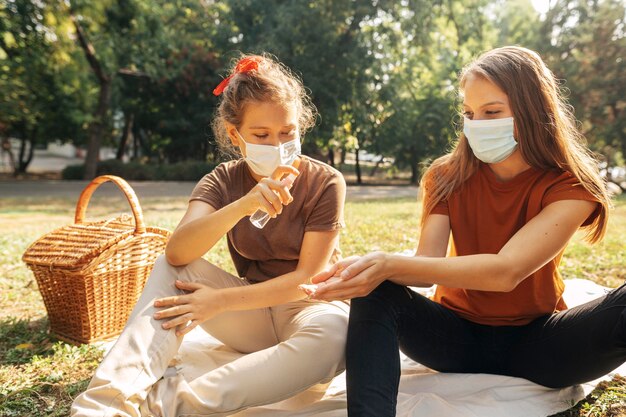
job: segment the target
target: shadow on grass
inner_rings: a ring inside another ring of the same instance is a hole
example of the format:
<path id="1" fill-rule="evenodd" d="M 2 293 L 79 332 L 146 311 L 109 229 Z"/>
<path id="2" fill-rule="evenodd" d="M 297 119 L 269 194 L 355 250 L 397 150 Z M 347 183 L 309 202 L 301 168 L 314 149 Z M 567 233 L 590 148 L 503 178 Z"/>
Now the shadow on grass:
<path id="1" fill-rule="evenodd" d="M 72 401 L 77 395 L 85 390 L 89 382 L 88 378 L 77 382 L 68 384 L 54 384 L 44 383 L 31 387 L 13 391 L 6 395 L 0 394 L 0 415 L 4 417 L 15 416 L 44 417 L 65 417 L 69 415 Z"/>
<path id="2" fill-rule="evenodd" d="M 54 354 L 53 345 L 57 340 L 48 333 L 48 322 L 47 318 L 43 318 L 35 320 L 21 319 L 10 317 L 0 320 L 0 364 L 5 365 L 17 365 L 30 362 L 34 355 L 44 357 Z"/>
<path id="3" fill-rule="evenodd" d="M 596 388 L 591 393 L 572 408 L 563 412 L 549 416 L 552 417 L 579 417 L 583 416 L 596 417 L 626 417 L 626 378 L 616 374 L 611 381 L 601 381 Z"/>
<path id="4" fill-rule="evenodd" d="M 0 320 L 0 416 L 5 417 L 44 417 L 68 417 L 72 401 L 77 395 L 85 390 L 97 365 L 101 361 L 103 352 L 98 346 L 92 345 L 75 346 L 57 340 L 48 333 L 48 322 L 46 318 L 31 320 L 10 317 Z"/>

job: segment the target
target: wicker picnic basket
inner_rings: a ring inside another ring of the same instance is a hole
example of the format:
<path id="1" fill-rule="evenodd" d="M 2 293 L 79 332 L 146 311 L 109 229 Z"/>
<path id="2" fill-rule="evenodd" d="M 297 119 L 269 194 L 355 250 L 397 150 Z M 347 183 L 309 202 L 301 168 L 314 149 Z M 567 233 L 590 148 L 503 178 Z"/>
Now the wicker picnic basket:
<path id="1" fill-rule="evenodd" d="M 73 343 L 88 343 L 111 338 L 119 334 L 123 328 L 139 296 L 152 269 L 156 257 L 163 252 L 170 233 L 164 229 L 145 226 L 142 211 L 135 193 L 125 180 L 115 176 L 104 175 L 96 178 L 82 191 L 77 204 L 74 224 L 63 227 L 41 237 L 26 250 L 22 259 L 34 273 L 48 313 L 51 330 L 58 338 Z M 115 183 L 123 192 L 130 204 L 133 216 L 125 215 L 102 221 L 85 221 L 86 208 L 93 193 L 97 187 L 108 181 Z"/>

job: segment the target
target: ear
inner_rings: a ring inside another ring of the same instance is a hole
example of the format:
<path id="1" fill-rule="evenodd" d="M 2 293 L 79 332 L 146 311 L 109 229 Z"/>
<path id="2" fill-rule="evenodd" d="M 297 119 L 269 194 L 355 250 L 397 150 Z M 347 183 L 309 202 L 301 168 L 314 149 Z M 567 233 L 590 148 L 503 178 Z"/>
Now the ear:
<path id="1" fill-rule="evenodd" d="M 241 146 L 239 137 L 237 134 L 237 130 L 235 125 L 231 123 L 227 122 L 225 122 L 226 131 L 230 140 L 233 145 L 234 146 L 239 147 Z"/>

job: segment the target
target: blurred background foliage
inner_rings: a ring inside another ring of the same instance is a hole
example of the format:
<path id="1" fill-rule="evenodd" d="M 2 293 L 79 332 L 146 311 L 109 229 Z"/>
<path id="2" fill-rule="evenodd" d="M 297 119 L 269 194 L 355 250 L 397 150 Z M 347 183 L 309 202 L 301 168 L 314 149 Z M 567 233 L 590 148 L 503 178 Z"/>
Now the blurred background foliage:
<path id="1" fill-rule="evenodd" d="M 458 126 L 459 101 L 456 90 L 458 70 L 481 52 L 494 47 L 515 44 L 537 50 L 562 83 L 562 87 L 593 150 L 607 158 L 609 165 L 621 163 L 626 152 L 626 5 L 624 0 L 553 0 L 544 2 L 525 0 L 263 0 L 0 0 L 0 137 L 19 139 L 21 145 L 15 159 L 15 172 L 26 172 L 34 148 L 53 141 L 69 142 L 85 150 L 85 166 L 75 172 L 88 179 L 98 172 L 98 151 L 103 145 L 117 149 L 117 158 L 160 166 L 192 160 L 213 165 L 221 159 L 208 126 L 218 100 L 211 93 L 239 53 L 271 52 L 302 78 L 321 114 L 316 127 L 305 137 L 304 152 L 337 166 L 359 150 L 410 172 L 411 183 L 418 181 L 420 164 L 446 152 Z M 362 177 L 356 156 L 357 182 Z"/>

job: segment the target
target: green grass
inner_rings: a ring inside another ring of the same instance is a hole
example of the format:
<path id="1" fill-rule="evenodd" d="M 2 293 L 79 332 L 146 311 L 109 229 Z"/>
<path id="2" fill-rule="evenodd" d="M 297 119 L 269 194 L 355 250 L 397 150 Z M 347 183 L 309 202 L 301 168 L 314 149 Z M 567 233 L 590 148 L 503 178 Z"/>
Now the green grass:
<path id="1" fill-rule="evenodd" d="M 85 389 L 90 377 L 102 356 L 101 350 L 93 346 L 75 347 L 59 341 L 49 335 L 45 309 L 32 274 L 21 261 L 21 256 L 30 243 L 43 234 L 73 221 L 75 200 L 63 199 L 3 199 L 0 208 L 0 355 L 0 416 L 67 416 L 72 398 Z M 413 199 L 355 202 L 347 202 L 345 216 L 348 227 L 342 232 L 341 244 L 344 255 L 361 254 L 374 250 L 399 251 L 415 249 L 419 236 L 419 206 Z M 626 237 L 626 198 L 619 198 L 617 202 L 604 243 L 592 247 L 582 241 L 583 234 L 577 234 L 566 251 L 562 264 L 563 278 L 583 277 L 609 287 L 616 287 L 626 279 L 626 262 L 623 243 Z M 626 380 L 618 377 L 613 381 L 602 384 L 586 399 L 559 417 L 583 416 L 600 417 L 626 415 L 626 393 Z M 146 224 L 172 230 L 185 211 L 186 198 L 151 198 L 142 201 Z M 122 198 L 104 200 L 95 195 L 87 211 L 89 218 L 110 217 L 126 211 L 127 203 Z M 234 273 L 224 239 L 206 256 L 211 262 Z"/>

